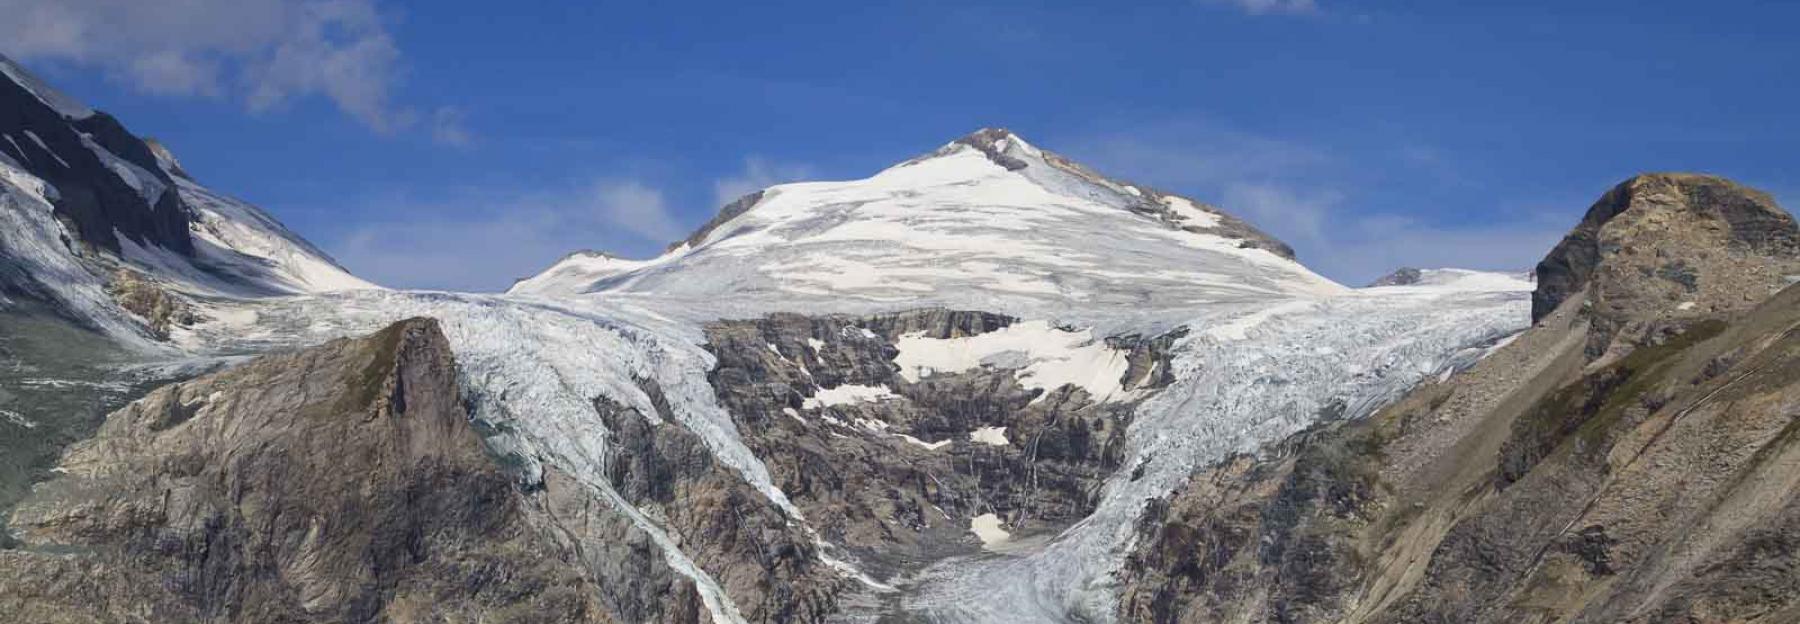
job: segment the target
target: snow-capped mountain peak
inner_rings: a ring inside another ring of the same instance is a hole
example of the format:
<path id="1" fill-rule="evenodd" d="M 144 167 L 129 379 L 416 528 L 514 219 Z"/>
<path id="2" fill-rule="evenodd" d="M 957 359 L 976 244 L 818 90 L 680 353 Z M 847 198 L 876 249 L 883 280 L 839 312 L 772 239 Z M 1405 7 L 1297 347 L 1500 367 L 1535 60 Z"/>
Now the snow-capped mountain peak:
<path id="1" fill-rule="evenodd" d="M 1042 162 L 1042 152 L 1025 140 L 1007 129 L 990 127 L 981 129 L 947 143 L 936 151 L 920 159 L 939 157 L 970 149 L 980 152 L 996 163 L 1010 170 L 1024 169 L 1034 161 Z"/>
<path id="2" fill-rule="evenodd" d="M 0 273 L 0 291 L 24 292 L 100 327 L 129 327 L 104 291 L 116 291 L 121 280 L 193 296 L 258 296 L 372 288 L 258 208 L 207 188 L 188 176 L 170 150 L 158 142 L 136 136 L 110 115 L 93 110 L 44 83 L 20 66 L 0 56 L 0 204 L 12 226 L 0 231 L 0 257 L 11 269 Z"/>
<path id="3" fill-rule="evenodd" d="M 780 184 L 736 201 L 690 237 L 656 258 L 625 263 L 574 256 L 513 287 L 516 294 L 599 293 L 706 299 L 728 298 L 758 308 L 761 302 L 817 299 L 821 305 L 986 305 L 1001 299 L 1022 306 L 1075 302 L 1137 306 L 1181 306 L 1246 297 L 1307 296 L 1340 292 L 1343 288 L 1295 262 L 1287 246 L 1222 211 L 1193 200 L 1109 178 L 1002 129 L 988 128 L 960 137 L 931 152 L 856 181 Z"/>

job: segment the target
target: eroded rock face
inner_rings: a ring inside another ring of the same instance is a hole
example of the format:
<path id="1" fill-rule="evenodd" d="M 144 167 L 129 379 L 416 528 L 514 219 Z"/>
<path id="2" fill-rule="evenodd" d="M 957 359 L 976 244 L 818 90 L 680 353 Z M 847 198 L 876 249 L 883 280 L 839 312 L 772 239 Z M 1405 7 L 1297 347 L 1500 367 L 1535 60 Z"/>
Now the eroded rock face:
<path id="1" fill-rule="evenodd" d="M 610 452 L 608 479 L 620 495 L 669 531 L 684 538 L 683 550 L 717 580 L 748 620 L 755 622 L 819 622 L 834 611 L 837 594 L 849 580 L 821 563 L 815 545 L 800 525 L 728 467 L 719 463 L 698 436 L 676 423 L 659 386 L 647 379 L 639 382 L 660 412 L 655 420 L 603 397 L 596 400 L 596 408 L 615 440 Z"/>
<path id="2" fill-rule="evenodd" d="M 168 339 L 172 328 L 190 325 L 199 320 L 190 305 L 184 300 L 172 294 L 138 271 L 121 267 L 117 269 L 107 286 L 107 291 L 121 307 L 139 317 L 152 335 L 160 339 Z"/>
<path id="3" fill-rule="evenodd" d="M 1703 177 L 1650 176 L 1615 189 L 1543 266 L 1553 267 L 1539 300 L 1558 301 L 1534 326 L 1465 373 L 1424 385 L 1367 420 L 1321 425 L 1257 456 L 1240 456 L 1197 474 L 1170 500 L 1153 503 L 1125 572 L 1119 617 L 1126 622 L 1667 622 L 1788 621 L 1800 613 L 1792 545 L 1800 539 L 1793 516 L 1800 497 L 1800 414 L 1790 408 L 1800 400 L 1800 288 L 1762 296 L 1791 266 L 1792 220 L 1750 192 Z M 1641 269 L 1691 259 L 1696 288 Z M 1595 234 L 1596 262 L 1582 262 L 1583 229 Z M 1667 306 L 1674 295 L 1695 306 Z"/>
<path id="4" fill-rule="evenodd" d="M 686 580 L 672 574 L 643 534 L 566 476 L 549 474 L 542 489 L 526 495 L 489 455 L 468 422 L 447 343 L 433 320 L 401 321 L 369 338 L 340 340 L 297 353 L 265 357 L 214 375 L 166 386 L 112 414 L 95 437 L 71 447 L 58 467 L 62 475 L 41 485 L 14 510 L 11 523 L 23 546 L 0 553 L 0 609 L 25 621 L 289 621 L 293 622 L 408 621 L 705 621 L 704 609 Z"/>
<path id="5" fill-rule="evenodd" d="M 707 327 L 708 348 L 720 359 L 710 379 L 746 443 L 767 465 L 773 478 L 828 543 L 844 547 L 864 571 L 886 580 L 950 555 L 975 553 L 985 545 L 971 530 L 971 520 L 991 513 L 1015 539 L 1061 529 L 1091 512 L 1101 479 L 1120 467 L 1124 431 L 1134 402 L 1168 383 L 1168 351 L 1174 336 L 1107 340 L 1123 363 L 1122 386 L 1135 395 L 1103 401 L 1070 384 L 1045 391 L 1020 385 L 1018 361 L 908 378 L 894 362 L 902 336 L 943 340 L 983 335 L 1015 324 L 1015 319 L 985 313 L 930 310 L 865 318 L 776 315 L 757 320 L 720 322 Z"/>
<path id="6" fill-rule="evenodd" d="M 1584 219 L 1537 267 L 1538 288 L 1533 297 L 1533 319 L 1537 321 L 1579 293 L 1586 293 L 1598 330 L 1589 353 L 1596 358 L 1610 351 L 1616 356 L 1640 342 L 1660 324 L 1750 308 L 1789 283 L 1800 270 L 1800 228 L 1768 195 L 1717 177 L 1687 174 L 1647 174 L 1630 179 L 1611 190 L 1590 208 Z M 1624 342 L 1613 349 L 1614 339 Z"/>

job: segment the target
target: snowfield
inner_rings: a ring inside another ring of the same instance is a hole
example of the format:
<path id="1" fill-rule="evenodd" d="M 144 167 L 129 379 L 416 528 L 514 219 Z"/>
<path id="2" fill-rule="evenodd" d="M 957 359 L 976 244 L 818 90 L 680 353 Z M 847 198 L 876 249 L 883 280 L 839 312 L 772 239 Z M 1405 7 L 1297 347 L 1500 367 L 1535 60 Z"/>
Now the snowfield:
<path id="1" fill-rule="evenodd" d="M 589 293 L 781 306 L 770 297 L 823 301 L 849 299 L 885 305 L 930 302 L 956 308 L 985 309 L 994 297 L 1087 305 L 1191 305 L 1225 298 L 1331 294 L 1343 288 L 1267 250 L 1242 247 L 1242 241 L 1191 231 L 1129 210 L 1143 200 L 1117 184 L 1090 179 L 1050 163 L 1043 153 L 1016 136 L 1000 140 L 999 152 L 1027 166 L 1011 171 L 977 148 L 955 142 L 927 157 L 898 165 L 861 181 L 783 184 L 766 190 L 750 210 L 717 226 L 698 242 L 645 261 L 598 260 L 584 254 L 571 257 L 515 287 L 514 294 L 567 295 Z M 1185 199 L 1173 198 L 1182 219 L 1194 225 L 1215 225 L 1219 220 Z"/>

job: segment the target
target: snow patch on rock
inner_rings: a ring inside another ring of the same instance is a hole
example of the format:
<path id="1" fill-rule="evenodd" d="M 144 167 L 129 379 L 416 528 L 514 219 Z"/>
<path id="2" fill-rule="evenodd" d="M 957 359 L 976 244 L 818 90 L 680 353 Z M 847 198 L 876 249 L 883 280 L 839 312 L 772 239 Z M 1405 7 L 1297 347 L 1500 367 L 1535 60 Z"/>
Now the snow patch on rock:
<path id="1" fill-rule="evenodd" d="M 876 402 L 901 398 L 886 386 L 872 386 L 853 384 L 847 384 L 831 388 L 821 388 L 811 397 L 804 400 L 803 407 L 807 409 L 817 409 L 825 407 L 866 402 Z"/>
<path id="2" fill-rule="evenodd" d="M 985 513 L 970 519 L 970 532 L 975 535 L 982 543 L 984 548 L 989 549 L 999 546 L 1010 540 L 1010 533 L 1004 528 L 1004 524 L 1000 518 L 992 513 Z"/>
<path id="3" fill-rule="evenodd" d="M 1206 228 L 1218 227 L 1221 223 L 1220 217 L 1201 208 L 1188 199 L 1171 195 L 1161 196 L 1161 202 L 1173 212 L 1175 216 L 1187 226 Z"/>
<path id="4" fill-rule="evenodd" d="M 937 373 L 956 373 L 986 365 L 1013 364 L 1006 368 L 1019 368 L 1016 377 L 1022 386 L 1049 392 L 1068 384 L 1084 389 L 1096 402 L 1123 397 L 1122 379 L 1129 365 L 1124 353 L 1112 348 L 1086 330 L 1060 329 L 1044 320 L 1015 323 L 1005 328 L 974 336 L 946 339 L 929 338 L 920 333 L 903 334 L 895 344 L 899 352 L 895 359 L 903 379 L 914 382 Z"/>
<path id="5" fill-rule="evenodd" d="M 1007 427 L 995 427 L 989 426 L 976 429 L 969 434 L 969 438 L 972 442 L 994 446 L 1006 446 L 1010 443 L 1005 434 Z"/>

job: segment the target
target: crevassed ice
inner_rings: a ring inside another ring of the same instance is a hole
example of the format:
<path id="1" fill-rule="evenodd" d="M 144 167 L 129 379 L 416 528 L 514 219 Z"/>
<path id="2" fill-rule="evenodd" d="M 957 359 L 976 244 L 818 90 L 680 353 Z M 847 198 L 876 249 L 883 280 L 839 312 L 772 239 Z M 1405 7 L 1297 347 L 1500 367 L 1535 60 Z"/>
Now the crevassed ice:
<path id="1" fill-rule="evenodd" d="M 940 622 L 1112 622 L 1117 590 L 1113 577 L 1126 553 L 1146 501 L 1167 495 L 1196 469 L 1234 452 L 1247 452 L 1304 428 L 1336 405 L 1357 418 L 1393 400 L 1416 382 L 1455 363 L 1462 347 L 1496 340 L 1524 328 L 1528 303 L 1514 292 L 1469 296 L 1354 296 L 1286 305 L 1271 314 L 1265 307 L 1197 324 L 1202 328 L 1177 344 L 1176 383 L 1140 406 L 1128 431 L 1130 466 L 1144 468 L 1135 480 L 1127 469 L 1107 480 L 1097 511 L 1040 550 L 1014 557 L 946 560 L 923 573 L 905 607 Z M 1228 324 L 1247 315 L 1257 319 L 1222 335 L 1203 331 L 1206 325 Z"/>
<path id="2" fill-rule="evenodd" d="M 1050 543 L 1022 552 L 943 561 L 902 585 L 904 608 L 933 620 L 951 622 L 1068 621 L 1073 613 L 1089 621 L 1110 621 L 1115 598 L 1111 582 L 1145 502 L 1166 495 L 1196 468 L 1234 451 L 1248 451 L 1301 429 L 1339 403 L 1349 415 L 1363 415 L 1475 349 L 1524 327 L 1529 305 L 1523 293 L 1391 288 L 1326 298 L 1227 303 L 1193 310 L 1161 311 L 1154 325 L 1188 325 L 1195 330 L 1175 345 L 1175 384 L 1140 404 L 1128 433 L 1130 458 L 1125 465 L 1145 468 L 1136 481 L 1123 474 L 1108 480 L 1097 512 Z M 215 340 L 311 341 L 369 331 L 408 315 L 440 318 L 462 368 L 460 373 L 480 418 L 509 424 L 514 433 L 493 441 L 502 452 L 516 452 L 531 466 L 555 465 L 602 493 L 659 540 L 672 567 L 694 579 L 721 622 L 739 620 L 729 597 L 656 526 L 614 495 L 602 476 L 610 435 L 590 404 L 594 396 L 608 396 L 654 419 L 657 412 L 633 379 L 657 380 L 679 424 L 698 434 L 716 456 L 776 504 L 805 520 L 741 440 L 729 415 L 717 403 L 705 374 L 714 365 L 697 322 L 677 316 L 678 311 L 590 297 L 550 300 L 519 297 L 366 291 L 268 301 L 241 315 L 252 326 L 216 329 Z M 842 387 L 820 402 L 880 400 L 884 388 Z M 1105 320 L 1104 310 L 1086 312 L 1107 324 L 1143 322 L 1136 314 Z M 876 587 L 849 560 L 826 562 Z M 979 432 L 976 443 L 1002 442 L 1004 432 Z"/>

